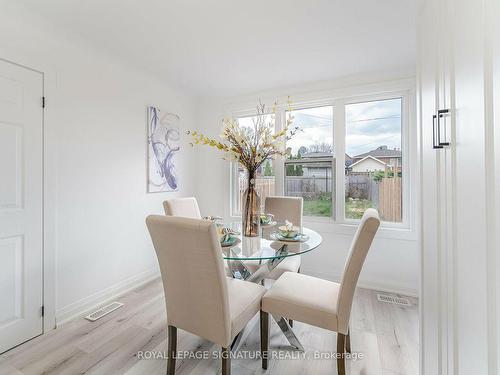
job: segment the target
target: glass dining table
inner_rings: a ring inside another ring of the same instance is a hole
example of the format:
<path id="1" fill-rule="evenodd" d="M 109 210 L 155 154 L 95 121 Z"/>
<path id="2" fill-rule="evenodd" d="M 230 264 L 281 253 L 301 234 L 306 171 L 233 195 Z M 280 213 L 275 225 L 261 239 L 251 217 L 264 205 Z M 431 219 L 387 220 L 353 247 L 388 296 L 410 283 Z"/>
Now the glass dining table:
<path id="1" fill-rule="evenodd" d="M 261 237 L 246 237 L 241 235 L 241 221 L 230 222 L 228 226 L 239 233 L 235 242 L 228 246 L 222 247 L 222 254 L 224 259 L 227 263 L 227 268 L 228 276 L 256 283 L 260 283 L 286 258 L 298 256 L 308 253 L 319 247 L 322 242 L 322 236 L 313 230 L 303 227 L 301 230 L 302 235 L 299 240 L 293 241 L 282 238 L 276 231 L 279 225 L 263 227 L 261 233 Z M 304 351 L 303 347 L 285 318 L 278 316 L 272 316 L 291 345 L 298 350 Z M 236 337 L 231 347 L 234 349 L 238 347 L 244 334 L 242 333 Z"/>

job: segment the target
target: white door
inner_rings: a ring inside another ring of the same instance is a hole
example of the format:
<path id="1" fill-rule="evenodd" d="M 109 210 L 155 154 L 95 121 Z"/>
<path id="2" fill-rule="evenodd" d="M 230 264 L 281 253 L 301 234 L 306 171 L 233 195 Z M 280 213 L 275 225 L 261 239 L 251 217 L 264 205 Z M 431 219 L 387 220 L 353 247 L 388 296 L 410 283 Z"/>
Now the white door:
<path id="1" fill-rule="evenodd" d="M 425 374 L 487 374 L 496 358 L 490 355 L 497 345 L 497 333 L 492 331 L 499 326 L 494 314 L 498 302 L 493 297 L 497 271 L 494 261 L 498 250 L 495 246 L 494 232 L 495 216 L 494 175 L 493 129 L 487 118 L 494 102 L 488 104 L 491 87 L 488 42 L 495 46 L 492 35 L 487 35 L 485 21 L 490 17 L 493 26 L 498 18 L 484 5 L 489 2 L 462 0 L 427 0 L 421 13 L 419 73 L 420 89 L 422 144 L 422 207 L 423 258 L 422 298 L 423 362 Z M 449 113 L 440 118 L 438 109 L 450 109 Z M 491 7 L 498 6 L 498 0 L 489 0 Z"/>
<path id="2" fill-rule="evenodd" d="M 43 329 L 42 312 L 42 261 L 43 257 L 42 236 L 43 195 L 42 186 L 42 139 L 43 111 L 41 103 L 43 92 L 43 74 L 0 60 L 0 353 L 9 349 L 42 333 Z"/>

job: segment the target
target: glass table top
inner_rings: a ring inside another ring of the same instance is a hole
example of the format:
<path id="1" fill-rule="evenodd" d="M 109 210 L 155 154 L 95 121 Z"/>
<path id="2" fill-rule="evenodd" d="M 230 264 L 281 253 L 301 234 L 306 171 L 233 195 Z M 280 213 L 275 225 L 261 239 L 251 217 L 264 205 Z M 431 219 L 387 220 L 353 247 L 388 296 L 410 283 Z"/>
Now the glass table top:
<path id="1" fill-rule="evenodd" d="M 322 243 L 322 238 L 320 234 L 313 230 L 303 227 L 301 233 L 307 236 L 303 242 L 282 241 L 275 239 L 275 235 L 276 230 L 279 225 L 272 227 L 267 227 L 261 228 L 262 237 L 245 237 L 240 234 L 236 243 L 230 247 L 222 247 L 223 257 L 227 260 L 237 260 L 241 261 L 248 260 L 267 260 L 294 256 L 306 253 L 315 249 Z M 225 225 L 241 232 L 241 221 L 229 223 Z"/>

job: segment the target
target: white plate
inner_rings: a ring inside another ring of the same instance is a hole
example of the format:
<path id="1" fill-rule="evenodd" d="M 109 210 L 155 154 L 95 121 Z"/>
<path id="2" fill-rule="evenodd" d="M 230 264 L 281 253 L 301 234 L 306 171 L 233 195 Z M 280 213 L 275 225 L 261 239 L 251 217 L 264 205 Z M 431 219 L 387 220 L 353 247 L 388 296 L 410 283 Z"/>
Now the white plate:
<path id="1" fill-rule="evenodd" d="M 242 241 L 237 237 L 231 237 L 231 241 L 221 242 L 221 247 L 233 247 L 240 243 Z"/>
<path id="2" fill-rule="evenodd" d="M 306 242 L 310 237 L 304 234 L 299 234 L 296 236 L 291 238 L 282 236 L 279 232 L 275 232 L 270 235 L 271 239 L 280 241 L 285 242 Z"/>

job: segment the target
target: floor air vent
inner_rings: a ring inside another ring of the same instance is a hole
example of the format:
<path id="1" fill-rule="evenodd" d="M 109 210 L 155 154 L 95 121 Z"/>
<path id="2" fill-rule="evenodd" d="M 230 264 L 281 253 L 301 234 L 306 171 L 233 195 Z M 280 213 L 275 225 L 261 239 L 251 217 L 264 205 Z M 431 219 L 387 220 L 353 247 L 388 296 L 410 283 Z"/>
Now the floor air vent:
<path id="1" fill-rule="evenodd" d="M 125 304 L 117 302 L 114 302 L 102 307 L 88 315 L 84 318 L 90 321 L 95 321 L 99 319 L 124 305 Z"/>
<path id="2" fill-rule="evenodd" d="M 403 306 L 411 306 L 410 302 L 407 298 L 403 298 L 385 294 L 377 294 L 377 298 L 379 301 L 398 305 Z"/>

